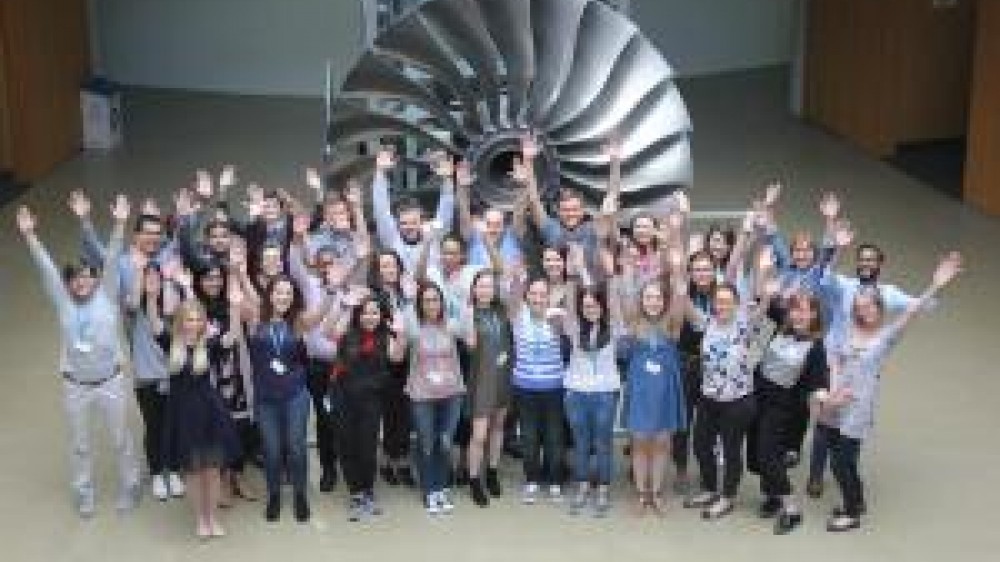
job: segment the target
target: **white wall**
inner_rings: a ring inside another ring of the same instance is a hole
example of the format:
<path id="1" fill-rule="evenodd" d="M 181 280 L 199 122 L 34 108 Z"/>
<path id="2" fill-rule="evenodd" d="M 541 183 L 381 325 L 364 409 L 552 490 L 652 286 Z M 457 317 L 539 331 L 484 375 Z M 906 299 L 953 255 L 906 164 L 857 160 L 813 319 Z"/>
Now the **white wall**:
<path id="1" fill-rule="evenodd" d="M 97 15 L 95 60 L 110 77 L 125 84 L 254 94 L 319 95 L 323 92 L 325 61 L 330 58 L 335 69 L 342 72 L 352 63 L 359 45 L 361 10 L 356 0 L 92 0 Z"/>
<path id="2" fill-rule="evenodd" d="M 661 51 L 679 74 L 686 76 L 789 63 L 792 57 L 795 22 L 794 11 L 795 0 L 631 0 L 632 17 Z"/>
<path id="3" fill-rule="evenodd" d="M 323 87 L 325 59 L 332 60 L 336 79 L 350 67 L 360 43 L 361 13 L 358 0 L 91 0 L 96 19 L 92 24 L 95 64 L 112 78 L 126 84 L 257 94 L 320 95 Z M 631 0 L 632 16 L 682 75 L 695 75 L 789 62 L 792 57 L 793 0 Z"/>

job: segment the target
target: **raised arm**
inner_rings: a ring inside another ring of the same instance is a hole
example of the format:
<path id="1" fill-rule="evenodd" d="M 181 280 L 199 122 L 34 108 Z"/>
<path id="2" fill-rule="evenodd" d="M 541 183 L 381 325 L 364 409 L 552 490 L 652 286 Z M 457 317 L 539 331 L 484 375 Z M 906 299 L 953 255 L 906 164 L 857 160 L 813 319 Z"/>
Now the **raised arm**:
<path id="1" fill-rule="evenodd" d="M 602 150 L 609 160 L 609 178 L 607 190 L 600 209 L 600 213 L 595 217 L 595 224 L 600 238 L 604 239 L 612 236 L 617 227 L 618 215 L 620 208 L 620 194 L 622 186 L 621 171 L 621 163 L 622 145 L 620 140 L 615 136 Z"/>
<path id="2" fill-rule="evenodd" d="M 752 243 L 755 223 L 760 204 L 755 201 L 752 208 L 748 210 L 743 221 L 741 228 L 731 251 L 729 260 L 726 267 L 725 276 L 728 282 L 735 284 L 744 269 L 745 257 Z"/>
<path id="3" fill-rule="evenodd" d="M 91 218 L 91 202 L 82 190 L 75 190 L 70 193 L 69 204 L 70 210 L 78 217 L 81 229 L 81 245 L 83 254 L 89 262 L 99 265 L 105 264 L 107 251 L 97 232 Z"/>
<path id="4" fill-rule="evenodd" d="M 361 248 L 371 248 L 371 239 L 364 210 L 364 205 L 360 182 L 356 178 L 352 178 L 347 181 L 347 186 L 344 192 L 345 199 L 350 206 L 353 214 L 353 236 L 355 255 L 357 259 L 361 252 Z"/>
<path id="5" fill-rule="evenodd" d="M 289 267 L 289 273 L 301 292 L 306 293 L 309 287 L 311 275 L 305 262 L 305 241 L 310 219 L 308 215 L 300 214 L 296 214 L 293 219 L 292 236 L 290 241 L 288 261 Z"/>
<path id="6" fill-rule="evenodd" d="M 376 157 L 376 167 L 372 182 L 372 204 L 377 236 L 381 245 L 391 248 L 399 248 L 403 243 L 390 204 L 388 171 L 396 165 L 396 157 L 390 148 L 382 147 Z"/>
<path id="7" fill-rule="evenodd" d="M 63 310 L 70 306 L 71 300 L 62 278 L 51 257 L 35 233 L 36 223 L 35 217 L 28 207 L 22 205 L 18 210 L 16 221 L 19 229 L 28 244 L 31 256 L 41 276 L 43 290 L 53 302 L 58 310 Z"/>
<path id="8" fill-rule="evenodd" d="M 455 194 L 454 177 L 455 168 L 451 155 L 446 155 L 435 163 L 434 172 L 442 180 L 439 196 L 437 210 L 435 216 L 435 220 L 442 225 L 443 230 L 446 232 L 451 230 L 453 225 L 455 213 Z"/>
<path id="9" fill-rule="evenodd" d="M 456 185 L 455 198 L 457 206 L 458 218 L 458 230 L 460 235 L 467 243 L 471 243 L 475 232 L 475 227 L 471 211 L 471 189 L 474 181 L 468 161 L 460 160 L 456 167 L 455 181 Z"/>
<path id="10" fill-rule="evenodd" d="M 539 146 L 535 137 L 531 134 L 526 134 L 521 139 L 521 162 L 515 161 L 513 173 L 515 181 L 522 182 L 525 186 L 529 209 L 536 226 L 541 230 L 547 221 L 548 217 L 541 199 L 537 183 L 537 179 L 534 168 L 534 161 L 539 152 Z"/>
<path id="11" fill-rule="evenodd" d="M 130 211 L 130 203 L 124 194 L 118 194 L 111 209 L 111 213 L 113 221 L 113 226 L 108 248 L 105 265 L 102 275 L 101 284 L 105 292 L 113 301 L 117 301 L 121 287 L 119 280 L 119 262 L 123 252 L 125 227 Z"/>
<path id="12" fill-rule="evenodd" d="M 953 251 L 941 258 L 932 276 L 931 283 L 919 297 L 913 301 L 896 317 L 888 328 L 889 334 L 892 339 L 898 336 L 921 311 L 926 309 L 929 302 L 933 300 L 938 292 L 951 283 L 962 271 L 962 256 L 957 252 Z"/>

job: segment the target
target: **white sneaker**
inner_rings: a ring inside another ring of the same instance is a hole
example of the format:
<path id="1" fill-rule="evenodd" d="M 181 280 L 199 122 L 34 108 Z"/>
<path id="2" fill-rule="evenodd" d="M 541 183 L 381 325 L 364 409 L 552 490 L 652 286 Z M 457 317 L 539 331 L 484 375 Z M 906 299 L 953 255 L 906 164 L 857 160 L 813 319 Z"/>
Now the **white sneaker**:
<path id="1" fill-rule="evenodd" d="M 170 493 L 175 498 L 183 497 L 185 494 L 185 486 L 181 477 L 176 473 L 170 473 L 168 477 Z"/>
<path id="2" fill-rule="evenodd" d="M 530 505 L 535 504 L 537 500 L 537 496 L 539 489 L 538 484 L 534 483 L 528 483 L 524 485 L 522 493 L 522 503 Z"/>
<path id="3" fill-rule="evenodd" d="M 548 490 L 549 496 L 550 501 L 557 503 L 561 503 L 563 498 L 562 495 L 561 485 L 550 485 Z"/>
<path id="4" fill-rule="evenodd" d="M 453 501 L 447 491 L 441 491 L 437 493 L 438 497 L 438 501 L 442 512 L 447 514 L 452 512 L 455 508 Z"/>
<path id="5" fill-rule="evenodd" d="M 167 482 L 163 475 L 157 474 L 152 477 L 152 492 L 155 498 L 160 501 L 165 501 L 169 496 L 169 492 Z"/>
<path id="6" fill-rule="evenodd" d="M 439 501 L 438 493 L 434 492 L 426 494 L 425 500 L 426 510 L 429 515 L 437 515 L 441 513 L 441 507 Z"/>

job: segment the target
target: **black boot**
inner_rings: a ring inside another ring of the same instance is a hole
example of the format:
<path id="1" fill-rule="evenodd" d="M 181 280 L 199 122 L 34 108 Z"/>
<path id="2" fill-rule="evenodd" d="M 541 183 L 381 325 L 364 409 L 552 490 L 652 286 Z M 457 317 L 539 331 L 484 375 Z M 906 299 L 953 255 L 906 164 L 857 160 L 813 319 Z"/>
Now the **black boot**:
<path id="1" fill-rule="evenodd" d="M 265 519 L 269 522 L 276 522 L 280 517 L 281 504 L 280 495 L 274 494 L 269 496 L 267 502 L 265 510 Z"/>
<path id="2" fill-rule="evenodd" d="M 320 478 L 319 487 L 320 492 L 325 493 L 330 493 L 335 489 L 338 479 L 338 477 L 336 469 L 324 469 Z"/>
<path id="3" fill-rule="evenodd" d="M 311 514 L 306 495 L 303 493 L 296 493 L 294 499 L 294 513 L 296 521 L 300 523 L 308 522 Z"/>
<path id="4" fill-rule="evenodd" d="M 494 497 L 500 497 L 502 494 L 502 489 L 499 478 L 498 472 L 496 468 L 488 468 L 486 475 L 486 486 L 490 495 Z"/>
<path id="5" fill-rule="evenodd" d="M 413 475 L 412 471 L 409 466 L 404 465 L 398 468 L 397 472 L 397 476 L 400 483 L 406 486 L 411 487 L 416 487 L 417 482 Z"/>
<path id="6" fill-rule="evenodd" d="M 482 477 L 472 477 L 469 482 L 471 495 L 475 504 L 481 507 L 487 507 L 489 503 L 489 498 L 484 489 Z"/>

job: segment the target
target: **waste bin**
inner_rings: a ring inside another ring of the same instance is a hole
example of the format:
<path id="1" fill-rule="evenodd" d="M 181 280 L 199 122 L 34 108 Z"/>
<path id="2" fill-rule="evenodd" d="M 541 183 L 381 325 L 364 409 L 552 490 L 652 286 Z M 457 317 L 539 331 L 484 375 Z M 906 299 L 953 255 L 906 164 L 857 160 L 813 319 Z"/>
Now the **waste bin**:
<path id="1" fill-rule="evenodd" d="M 121 89 L 117 84 L 103 77 L 95 77 L 88 80 L 82 85 L 80 95 L 83 124 L 83 149 L 109 150 L 119 146 L 123 138 L 123 122 Z"/>

